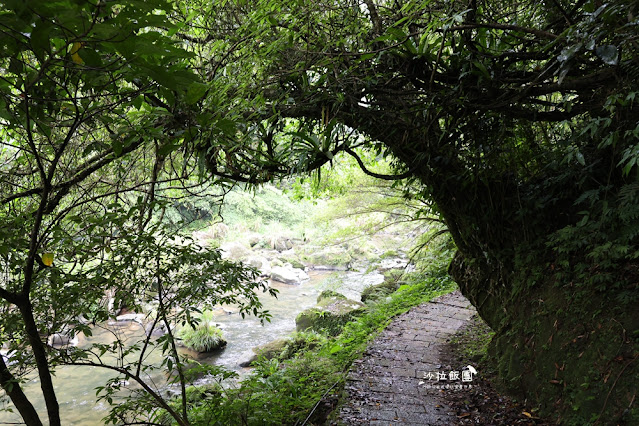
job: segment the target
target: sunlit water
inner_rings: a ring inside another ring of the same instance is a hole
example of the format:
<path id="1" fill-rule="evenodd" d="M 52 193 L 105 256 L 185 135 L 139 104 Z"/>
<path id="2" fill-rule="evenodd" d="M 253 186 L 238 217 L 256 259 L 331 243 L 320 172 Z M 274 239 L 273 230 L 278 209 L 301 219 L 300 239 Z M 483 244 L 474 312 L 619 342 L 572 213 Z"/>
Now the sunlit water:
<path id="1" fill-rule="evenodd" d="M 259 320 L 252 317 L 241 318 L 237 313 L 226 314 L 220 310 L 215 320 L 223 330 L 225 338 L 228 342 L 227 347 L 219 354 L 198 360 L 198 362 L 221 365 L 244 374 L 248 369 L 239 368 L 238 362 L 252 348 L 285 336 L 295 330 L 295 317 L 301 311 L 315 305 L 317 297 L 323 290 L 329 289 L 338 291 L 350 298 L 358 300 L 361 292 L 365 287 L 383 282 L 383 276 L 376 272 L 366 274 L 362 272 L 329 272 L 311 271 L 309 280 L 299 285 L 288 285 L 272 282 L 272 287 L 279 291 L 277 299 L 264 295 L 261 299 L 265 309 L 272 315 L 271 322 L 261 325 Z M 104 403 L 96 403 L 96 388 L 115 376 L 112 371 L 98 367 L 81 367 L 66 366 L 57 368 L 54 382 L 64 425 L 95 426 L 103 424 L 101 420 L 108 412 L 108 405 Z M 95 342 L 104 343 L 114 340 L 113 331 L 119 333 L 121 337 L 136 339 L 144 334 L 139 324 L 132 323 L 125 328 L 108 330 L 96 328 L 92 337 L 85 340 L 81 347 Z M 25 387 L 25 392 L 42 418 L 46 419 L 46 409 L 39 390 L 39 381 L 35 377 Z M 0 412 L 0 425 L 13 424 L 22 424 L 17 413 Z M 149 352 L 146 359 L 146 363 L 158 363 L 163 355 L 158 350 Z M 161 388 L 166 379 L 163 375 L 152 378 Z M 228 311 L 234 312 L 232 306 Z M 9 403 L 3 407 L 11 407 Z"/>

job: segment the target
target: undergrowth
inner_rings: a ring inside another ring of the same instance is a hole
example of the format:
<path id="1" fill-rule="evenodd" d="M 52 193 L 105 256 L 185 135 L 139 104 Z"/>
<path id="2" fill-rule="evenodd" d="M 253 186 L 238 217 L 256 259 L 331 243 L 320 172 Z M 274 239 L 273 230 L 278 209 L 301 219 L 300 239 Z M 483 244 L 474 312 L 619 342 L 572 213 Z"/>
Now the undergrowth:
<path id="1" fill-rule="evenodd" d="M 254 372 L 240 383 L 229 387 L 218 385 L 213 392 L 209 386 L 201 391 L 189 390 L 190 402 L 189 419 L 192 424 L 203 425 L 224 425 L 237 424 L 246 425 L 321 424 L 326 420 L 327 410 L 322 402 L 337 400 L 345 382 L 347 372 L 353 361 L 359 357 L 374 337 L 389 324 L 392 318 L 420 304 L 453 290 L 456 285 L 444 272 L 428 276 L 410 284 L 403 285 L 387 299 L 378 303 L 364 315 L 346 325 L 342 333 L 335 338 L 315 339 L 315 345 L 300 345 L 303 349 L 286 361 L 259 359 L 255 364 Z"/>

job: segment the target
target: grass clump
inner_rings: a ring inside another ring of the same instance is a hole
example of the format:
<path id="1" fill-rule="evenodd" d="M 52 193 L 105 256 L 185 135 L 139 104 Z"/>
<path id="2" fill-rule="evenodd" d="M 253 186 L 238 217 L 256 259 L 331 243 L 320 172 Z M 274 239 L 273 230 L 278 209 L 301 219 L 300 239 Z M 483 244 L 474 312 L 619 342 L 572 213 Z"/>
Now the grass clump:
<path id="1" fill-rule="evenodd" d="M 189 324 L 179 330 L 177 336 L 187 348 L 200 352 L 210 352 L 225 347 L 227 343 L 222 336 L 222 331 L 213 324 L 213 312 L 209 310 L 205 310 L 201 315 L 195 327 Z"/>

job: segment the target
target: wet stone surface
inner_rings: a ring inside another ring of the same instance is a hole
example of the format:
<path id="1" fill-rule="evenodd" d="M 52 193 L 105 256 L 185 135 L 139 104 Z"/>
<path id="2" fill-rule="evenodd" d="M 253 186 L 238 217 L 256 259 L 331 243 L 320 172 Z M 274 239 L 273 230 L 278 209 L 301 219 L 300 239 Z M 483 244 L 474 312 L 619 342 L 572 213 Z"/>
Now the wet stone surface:
<path id="1" fill-rule="evenodd" d="M 443 355 L 447 339 L 453 336 L 475 313 L 474 307 L 457 291 L 433 300 L 397 317 L 372 343 L 362 357 L 353 364 L 345 387 L 348 397 L 339 414 L 339 424 L 352 425 L 446 425 L 455 423 L 456 415 L 447 404 L 442 391 L 429 388 L 425 373 L 450 369 L 445 363 Z"/>

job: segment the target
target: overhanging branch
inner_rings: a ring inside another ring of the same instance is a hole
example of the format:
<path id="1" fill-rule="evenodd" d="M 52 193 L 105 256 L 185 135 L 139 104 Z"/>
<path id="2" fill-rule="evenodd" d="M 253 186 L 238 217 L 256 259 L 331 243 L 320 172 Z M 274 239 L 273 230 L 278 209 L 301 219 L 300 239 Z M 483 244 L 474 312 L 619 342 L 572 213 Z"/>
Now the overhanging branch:
<path id="1" fill-rule="evenodd" d="M 400 180 L 405 179 L 413 175 L 413 172 L 410 170 L 402 174 L 398 175 L 389 175 L 376 173 L 368 170 L 361 159 L 353 150 L 349 148 L 345 148 L 344 151 L 350 155 L 355 158 L 361 170 L 366 174 L 373 177 L 385 180 Z"/>

